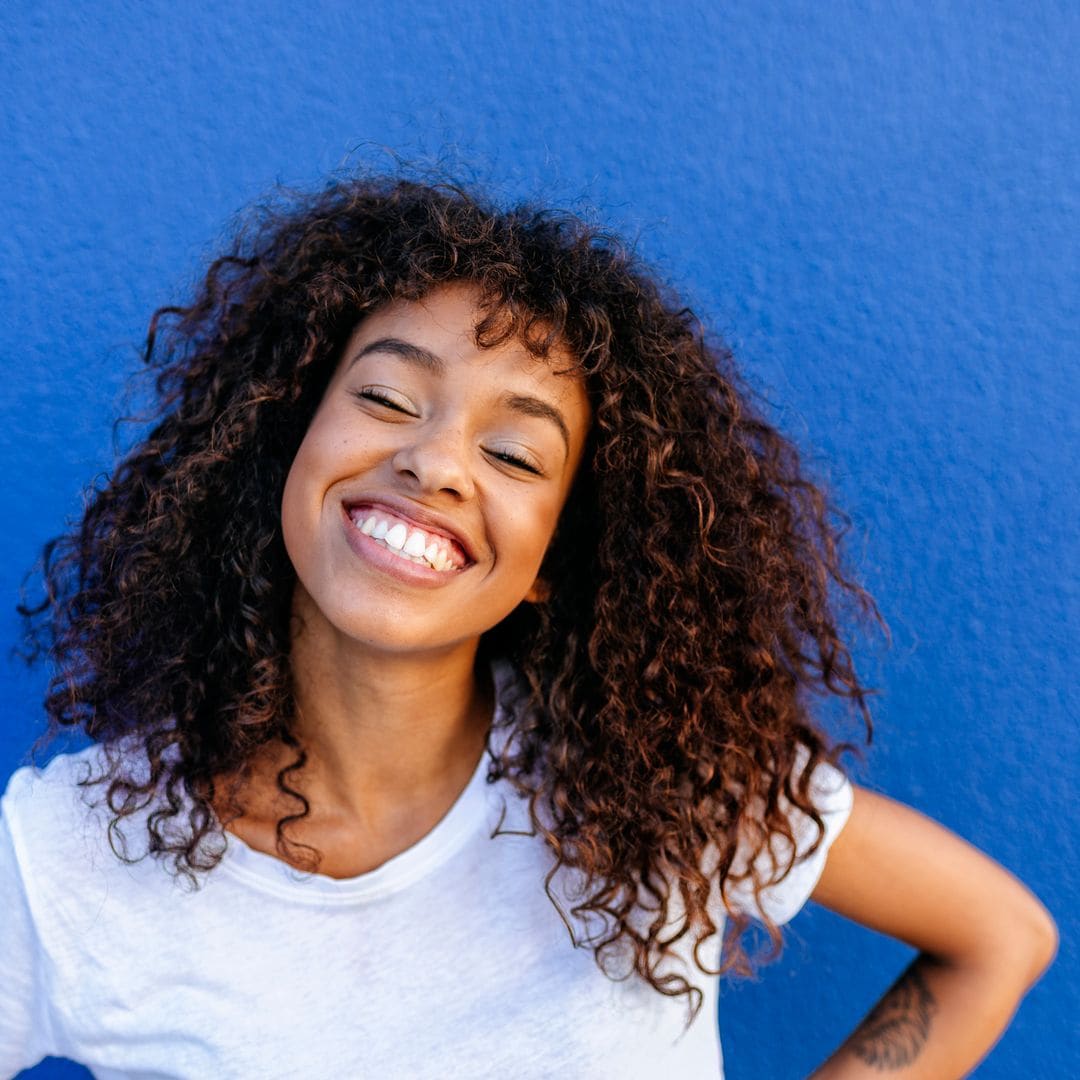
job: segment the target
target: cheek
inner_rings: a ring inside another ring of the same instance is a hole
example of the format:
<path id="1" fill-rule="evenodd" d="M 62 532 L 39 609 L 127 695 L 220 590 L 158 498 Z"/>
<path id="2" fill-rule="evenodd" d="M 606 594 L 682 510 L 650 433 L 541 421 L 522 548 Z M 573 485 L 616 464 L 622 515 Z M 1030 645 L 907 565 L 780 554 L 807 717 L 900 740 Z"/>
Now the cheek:
<path id="1" fill-rule="evenodd" d="M 298 455 L 287 476 L 283 491 L 280 512 L 282 535 L 287 554 L 295 570 L 300 573 L 298 562 L 302 562 L 302 551 L 306 546 L 303 540 L 304 530 L 302 524 L 303 516 L 301 509 L 303 501 L 301 495 L 302 482 L 298 479 L 297 466 Z"/>
<path id="2" fill-rule="evenodd" d="M 317 482 L 320 471 L 318 433 L 313 426 L 306 435 L 288 472 L 283 490 L 280 512 L 283 540 L 294 569 L 300 572 L 306 554 L 314 540 L 314 528 L 317 523 L 321 500 Z"/>
<path id="3" fill-rule="evenodd" d="M 520 549 L 529 553 L 529 564 L 532 572 L 537 571 L 551 543 L 558 524 L 562 501 L 556 500 L 548 505 L 537 508 L 537 512 L 529 516 L 528 520 L 522 523 Z"/>
<path id="4" fill-rule="evenodd" d="M 283 539 L 294 568 L 300 571 L 300 564 L 316 542 L 319 523 L 326 509 L 327 494 L 335 484 L 351 476 L 370 470 L 380 458 L 379 448 L 369 446 L 337 406 L 331 403 L 322 407 L 315 415 L 301 443 L 287 475 L 283 490 L 280 511 Z"/>

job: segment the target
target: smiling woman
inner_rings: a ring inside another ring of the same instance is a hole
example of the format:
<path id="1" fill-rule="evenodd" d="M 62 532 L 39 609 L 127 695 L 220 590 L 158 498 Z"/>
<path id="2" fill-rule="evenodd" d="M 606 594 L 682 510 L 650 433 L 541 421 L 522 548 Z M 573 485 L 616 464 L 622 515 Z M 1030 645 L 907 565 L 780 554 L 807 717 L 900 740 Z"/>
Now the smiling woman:
<path id="1" fill-rule="evenodd" d="M 421 301 L 395 303 L 367 318 L 352 335 L 287 475 L 282 504 L 282 536 L 304 596 L 297 601 L 327 624 L 324 632 L 378 650 L 438 649 L 471 670 L 477 640 L 526 600 L 536 600 L 538 573 L 584 450 L 590 410 L 582 376 L 569 369 L 558 375 L 550 362 L 535 358 L 515 339 L 484 349 L 475 342 L 480 297 L 474 288 L 459 286 L 438 289 Z M 431 544 L 442 567 L 429 565 L 423 556 Z"/>
<path id="2" fill-rule="evenodd" d="M 730 357 L 624 248 L 573 218 L 528 208 L 500 209 L 462 190 L 379 177 L 336 184 L 320 195 L 272 209 L 214 265 L 190 305 L 161 310 L 151 323 L 145 359 L 158 370 L 159 420 L 91 498 L 77 530 L 46 548 L 44 603 L 24 611 L 31 640 L 57 665 L 45 705 L 54 731 L 79 726 L 94 745 L 11 778 L 0 819 L 0 1070 L 10 1074 L 52 1053 L 78 1059 L 100 1076 L 718 1076 L 723 1066 L 715 1019 L 719 971 L 751 971 L 741 933 L 757 918 L 773 938 L 810 897 L 922 950 L 917 960 L 818 1076 L 960 1077 L 987 1051 L 1055 950 L 1056 928 L 1039 902 L 1003 869 L 915 811 L 853 786 L 809 706 L 816 693 L 840 696 L 868 723 L 867 694 L 838 629 L 838 604 L 874 618 L 874 602 L 846 573 L 828 497 L 803 474 L 796 449 L 755 412 Z"/>

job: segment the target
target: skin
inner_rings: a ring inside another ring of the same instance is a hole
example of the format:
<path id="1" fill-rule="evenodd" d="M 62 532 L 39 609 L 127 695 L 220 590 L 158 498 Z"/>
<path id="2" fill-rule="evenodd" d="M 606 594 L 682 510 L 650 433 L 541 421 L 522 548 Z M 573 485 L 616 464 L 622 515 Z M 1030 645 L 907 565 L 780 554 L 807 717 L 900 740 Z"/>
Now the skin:
<path id="1" fill-rule="evenodd" d="M 349 342 L 289 473 L 281 508 L 285 543 L 298 575 L 292 659 L 302 741 L 311 759 L 300 777 L 312 811 L 289 835 L 322 851 L 321 873 L 340 878 L 372 870 L 423 837 L 449 809 L 476 768 L 492 709 L 491 690 L 475 671 L 479 637 L 520 603 L 542 601 L 548 588 L 538 573 L 579 464 L 591 417 L 581 379 L 553 371 L 571 358 L 538 363 L 515 341 L 484 351 L 471 338 L 478 316 L 476 292 L 460 286 L 437 290 L 421 303 L 393 303 L 362 322 Z M 833 845 L 813 899 L 853 921 L 911 944 L 921 952 L 840 1048 L 812 1075 L 817 1080 L 962 1077 L 975 1067 L 1003 1032 L 1023 996 L 1050 962 L 1058 946 L 1055 923 L 1037 899 L 1008 872 L 947 829 L 901 804 L 857 786 L 850 819 Z M 350 541 L 341 505 L 359 498 L 434 514 L 463 540 L 472 556 L 467 567 L 438 582 L 403 580 L 381 554 Z M 275 821 L 297 807 L 277 794 L 274 774 L 293 754 L 273 747 L 256 765 L 246 815 L 228 826 L 254 848 L 276 855 Z M 524 454 L 537 473 L 506 461 L 505 453 Z M 419 363 L 412 347 L 421 348 L 442 363 Z M 541 412 L 556 409 L 564 430 Z"/>
<path id="2" fill-rule="evenodd" d="M 547 588 L 538 575 L 583 452 L 591 415 L 583 381 L 577 374 L 556 373 L 572 359 L 558 352 L 547 361 L 536 360 L 518 340 L 480 349 L 472 337 L 480 314 L 474 289 L 458 286 L 439 289 L 420 302 L 396 302 L 369 316 L 353 333 L 290 469 L 281 508 L 285 545 L 297 574 L 291 659 L 300 720 L 298 734 L 310 758 L 298 779 L 311 803 L 311 815 L 289 831 L 290 839 L 316 846 L 325 856 L 319 872 L 343 878 L 369 871 L 418 841 L 440 820 L 462 791 L 480 759 L 494 701 L 484 673 L 475 671 L 479 637 L 523 602 L 541 601 Z M 463 569 L 402 580 L 414 570 L 365 537 L 359 541 L 342 508 L 358 500 L 424 521 L 431 517 L 461 540 L 471 556 Z M 256 849 L 276 854 L 275 821 L 298 806 L 277 792 L 275 772 L 293 757 L 287 748 L 272 746 L 256 764 L 245 815 L 229 828 Z"/>

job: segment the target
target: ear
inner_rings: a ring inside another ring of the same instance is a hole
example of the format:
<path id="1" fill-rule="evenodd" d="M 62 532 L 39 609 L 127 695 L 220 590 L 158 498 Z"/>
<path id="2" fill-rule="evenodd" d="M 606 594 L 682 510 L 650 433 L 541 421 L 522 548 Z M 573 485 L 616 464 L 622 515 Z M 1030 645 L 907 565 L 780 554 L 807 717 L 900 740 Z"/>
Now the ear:
<path id="1" fill-rule="evenodd" d="M 538 576 L 524 597 L 524 601 L 536 604 L 546 603 L 549 599 L 551 594 L 551 588 L 549 583 L 542 577 Z"/>

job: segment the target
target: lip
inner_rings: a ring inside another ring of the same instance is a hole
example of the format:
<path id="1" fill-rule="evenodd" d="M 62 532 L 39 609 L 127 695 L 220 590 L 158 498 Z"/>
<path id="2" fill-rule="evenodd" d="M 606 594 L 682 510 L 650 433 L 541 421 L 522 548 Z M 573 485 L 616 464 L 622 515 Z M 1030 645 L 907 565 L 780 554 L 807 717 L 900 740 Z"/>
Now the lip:
<path id="1" fill-rule="evenodd" d="M 423 531 L 437 533 L 457 544 L 463 551 L 467 561 L 464 570 L 477 561 L 476 547 L 447 518 L 405 499 L 387 495 L 352 496 L 342 501 L 343 512 L 353 530 L 358 532 L 352 524 L 350 514 L 355 510 L 362 507 L 376 510 L 382 506 L 394 515 L 412 523 Z"/>

